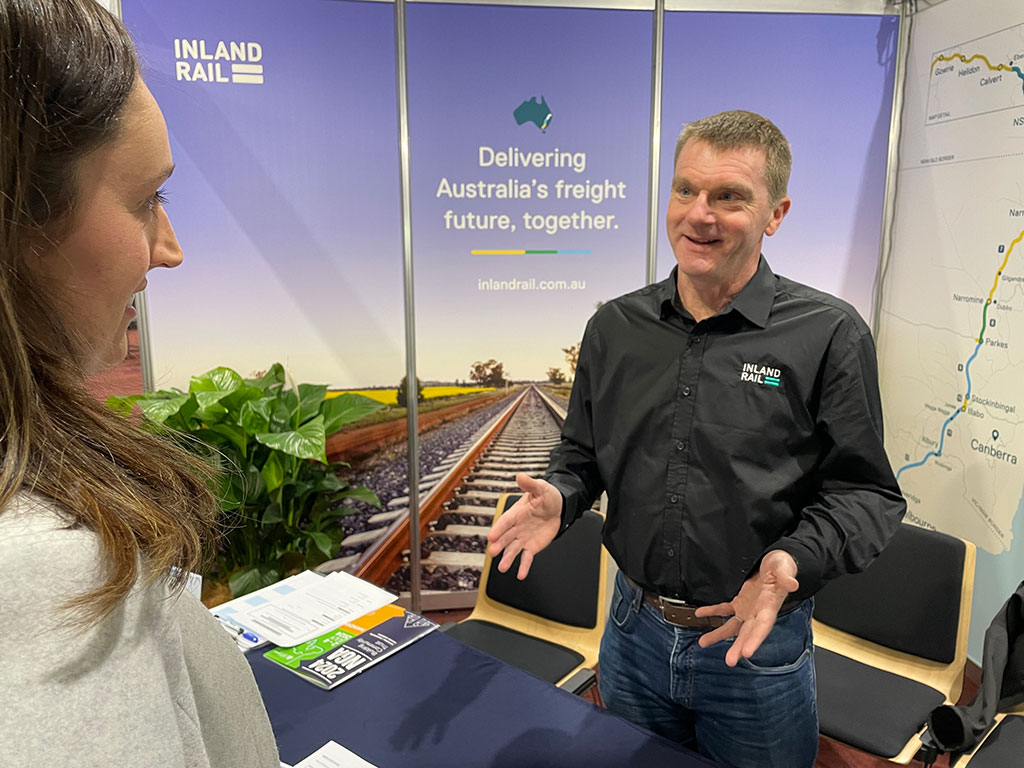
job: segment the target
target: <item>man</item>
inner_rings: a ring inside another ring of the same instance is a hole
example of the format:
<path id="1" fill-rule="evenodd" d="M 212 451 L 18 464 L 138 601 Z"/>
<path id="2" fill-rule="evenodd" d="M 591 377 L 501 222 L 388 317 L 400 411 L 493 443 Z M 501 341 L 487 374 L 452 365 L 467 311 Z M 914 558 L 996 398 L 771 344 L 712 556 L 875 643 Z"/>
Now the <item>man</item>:
<path id="1" fill-rule="evenodd" d="M 763 236 L 775 234 L 792 204 L 785 192 L 792 161 L 787 141 L 774 124 L 757 114 L 732 110 L 688 124 L 678 140 L 666 229 L 678 263 L 669 279 L 602 305 L 586 327 L 564 431 L 545 480 L 516 477 L 526 495 L 493 526 L 490 549 L 504 572 L 521 554 L 518 577 L 525 578 L 533 558 L 605 490 L 610 498 L 603 540 L 620 568 L 600 656 L 600 689 L 608 709 L 734 767 L 811 768 L 818 748 L 809 599 L 829 577 L 864 569 L 887 543 L 906 509 L 884 451 L 874 348 L 868 327 L 847 303 L 772 273 L 760 252 Z"/>

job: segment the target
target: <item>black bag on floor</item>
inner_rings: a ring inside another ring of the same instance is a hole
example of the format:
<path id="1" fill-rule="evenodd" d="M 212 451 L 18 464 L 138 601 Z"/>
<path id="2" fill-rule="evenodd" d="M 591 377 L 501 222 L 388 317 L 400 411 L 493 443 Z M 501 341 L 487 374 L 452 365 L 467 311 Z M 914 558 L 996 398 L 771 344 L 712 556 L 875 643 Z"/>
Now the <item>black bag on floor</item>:
<path id="1" fill-rule="evenodd" d="M 1021 583 L 996 615 L 986 631 L 983 650 L 981 684 L 977 694 L 971 703 L 959 706 L 943 705 L 933 710 L 928 718 L 927 729 L 922 738 L 925 752 L 930 747 L 933 756 L 938 750 L 958 754 L 972 750 L 992 727 L 996 714 L 1007 710 L 1024 700 L 1024 582 Z"/>

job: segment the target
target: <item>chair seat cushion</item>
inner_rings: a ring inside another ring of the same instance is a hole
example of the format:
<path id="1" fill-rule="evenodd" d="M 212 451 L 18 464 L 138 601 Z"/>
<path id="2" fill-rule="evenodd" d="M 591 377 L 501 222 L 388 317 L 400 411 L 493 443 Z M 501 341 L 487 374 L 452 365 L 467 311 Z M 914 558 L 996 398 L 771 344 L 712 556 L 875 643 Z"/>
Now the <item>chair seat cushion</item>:
<path id="1" fill-rule="evenodd" d="M 584 656 L 570 649 L 490 622 L 475 620 L 459 622 L 445 633 L 472 647 L 509 664 L 524 670 L 548 682 L 556 683 L 571 672 L 584 661 Z"/>
<path id="2" fill-rule="evenodd" d="M 1024 717 L 1016 716 L 1007 716 L 994 728 L 985 741 L 968 763 L 970 768 L 1007 768 L 1011 766 L 1020 765 L 1024 755 Z"/>
<path id="3" fill-rule="evenodd" d="M 895 757 L 924 725 L 931 710 L 945 701 L 944 696 L 936 690 L 912 680 L 871 667 L 825 649 L 815 647 L 815 657 L 819 727 L 823 735 L 867 752 L 887 758 Z"/>

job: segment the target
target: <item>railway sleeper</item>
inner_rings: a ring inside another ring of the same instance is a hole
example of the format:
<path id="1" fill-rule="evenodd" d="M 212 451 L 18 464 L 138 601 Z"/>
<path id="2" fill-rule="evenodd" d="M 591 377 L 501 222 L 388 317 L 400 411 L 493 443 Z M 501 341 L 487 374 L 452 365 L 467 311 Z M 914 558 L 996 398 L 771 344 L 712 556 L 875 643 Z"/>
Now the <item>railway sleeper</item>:
<path id="1" fill-rule="evenodd" d="M 476 525 L 485 526 L 489 528 L 493 521 L 494 513 L 493 509 L 489 510 L 483 509 L 478 512 L 463 511 L 461 509 L 457 511 L 449 511 L 442 514 L 435 523 L 435 530 L 439 531 L 444 530 L 451 525 Z"/>
<path id="2" fill-rule="evenodd" d="M 478 586 L 482 568 L 447 566 L 440 566 L 432 564 L 421 564 L 421 589 L 426 590 L 433 590 L 446 592 L 476 590 Z M 404 564 L 398 569 L 388 582 L 386 588 L 390 591 L 398 593 L 408 593 L 410 589 L 410 571 L 409 564 Z"/>
<path id="3" fill-rule="evenodd" d="M 432 531 L 428 536 L 447 538 L 455 536 L 478 537 L 486 538 L 490 530 L 490 525 L 456 524 L 449 524 L 445 528 Z"/>
<path id="4" fill-rule="evenodd" d="M 464 482 L 462 487 L 467 487 L 474 490 L 484 490 L 493 491 L 501 493 L 518 491 L 518 487 L 514 480 L 515 479 L 503 481 L 495 479 L 472 479 Z"/>

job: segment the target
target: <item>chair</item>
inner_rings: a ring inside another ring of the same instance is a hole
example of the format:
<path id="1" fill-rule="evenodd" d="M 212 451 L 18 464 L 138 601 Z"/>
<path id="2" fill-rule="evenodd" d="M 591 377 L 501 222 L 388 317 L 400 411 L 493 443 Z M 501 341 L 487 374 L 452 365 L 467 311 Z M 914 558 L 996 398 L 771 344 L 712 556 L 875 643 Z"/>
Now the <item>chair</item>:
<path id="1" fill-rule="evenodd" d="M 931 709 L 945 703 L 955 703 L 961 693 L 965 665 L 976 552 L 973 544 L 948 535 L 904 524 L 874 563 L 862 573 L 845 575 L 830 582 L 816 596 L 813 622 L 820 731 L 823 736 L 897 763 L 908 764 L 921 746 L 920 736 Z"/>
<path id="2" fill-rule="evenodd" d="M 953 763 L 953 768 L 1007 768 L 1019 764 L 1024 754 L 1024 708 L 1018 708 L 1015 713 L 996 715 L 995 725 L 985 736 L 975 749 L 961 757 Z"/>
<path id="3" fill-rule="evenodd" d="M 489 554 L 486 558 L 475 605 L 470 615 L 461 622 L 442 628 L 446 633 L 475 648 L 578 695 L 585 693 L 597 681 L 594 673 L 605 620 L 608 554 L 600 542 L 604 516 L 589 509 L 561 536 L 535 557 L 528 577 L 522 581 L 517 580 L 518 558 L 507 573 L 498 572 L 496 561 Z M 504 494 L 499 500 L 494 520 L 519 499 L 521 494 Z"/>

